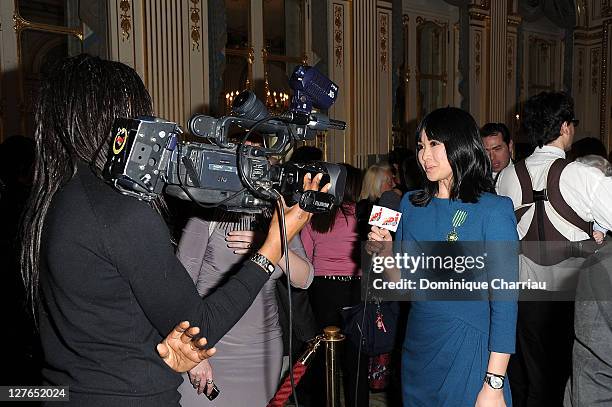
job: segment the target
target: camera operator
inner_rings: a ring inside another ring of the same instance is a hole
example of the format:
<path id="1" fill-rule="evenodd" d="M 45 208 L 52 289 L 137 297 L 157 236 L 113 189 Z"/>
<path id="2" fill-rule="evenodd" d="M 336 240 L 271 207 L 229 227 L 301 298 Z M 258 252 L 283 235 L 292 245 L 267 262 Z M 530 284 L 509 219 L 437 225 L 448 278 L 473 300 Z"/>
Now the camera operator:
<path id="1" fill-rule="evenodd" d="M 167 228 L 160 213 L 164 203 L 159 200 L 152 205 L 121 194 L 100 178 L 109 131 L 115 117 L 132 117 L 151 114 L 151 99 L 137 73 L 126 65 L 85 55 L 65 59 L 52 69 L 42 84 L 36 109 L 36 155 L 34 184 L 23 226 L 22 272 L 38 314 L 38 320 L 45 361 L 43 376 L 46 385 L 70 386 L 70 404 L 82 406 L 178 406 L 181 376 L 170 369 L 185 371 L 214 352 L 190 351 L 189 337 L 195 335 L 197 329 L 185 330 L 188 325 L 184 323 L 173 330 L 178 321 L 186 320 L 199 328 L 211 347 L 240 319 L 269 277 L 267 262 L 275 264 L 282 258 L 278 213 L 274 213 L 266 240 L 251 261 L 247 261 L 229 282 L 202 300 L 189 276 L 176 257 Z M 287 240 L 291 240 L 311 218 L 296 205 L 285 210 Z M 320 178 L 304 177 L 304 189 L 317 189 Z M 162 359 L 157 355 L 156 346 L 168 332 L 172 332 L 158 349 Z"/>
<path id="2" fill-rule="evenodd" d="M 202 404 L 201 393 L 212 394 L 214 382 L 221 388 L 221 393 L 215 400 L 215 407 L 232 407 L 242 404 L 247 398 L 252 406 L 265 406 L 273 396 L 279 384 L 282 361 L 283 341 L 275 288 L 278 280 L 286 272 L 283 258 L 246 313 L 216 345 L 220 355 L 210 362 L 206 359 L 184 376 L 184 383 L 179 387 L 182 407 L 196 407 Z M 183 231 L 177 251 L 177 255 L 196 285 L 199 294 L 205 296 L 223 286 L 229 276 L 259 248 L 264 240 L 273 213 L 267 210 L 260 214 L 236 213 L 218 209 L 211 216 L 201 213 L 189 219 Z M 300 238 L 297 236 L 288 243 L 288 255 L 292 286 L 307 289 L 314 277 L 314 270 L 304 251 Z M 264 146 L 263 138 L 257 134 L 243 144 Z"/>

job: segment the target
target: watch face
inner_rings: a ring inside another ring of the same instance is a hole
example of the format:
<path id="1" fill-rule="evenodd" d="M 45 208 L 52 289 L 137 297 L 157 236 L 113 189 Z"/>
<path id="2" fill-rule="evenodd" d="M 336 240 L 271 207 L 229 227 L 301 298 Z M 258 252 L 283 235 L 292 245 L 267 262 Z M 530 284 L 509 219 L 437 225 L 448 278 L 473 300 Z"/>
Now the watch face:
<path id="1" fill-rule="evenodd" d="M 497 389 L 501 389 L 503 386 L 503 379 L 499 377 L 495 376 L 489 376 L 489 382 L 492 388 Z"/>

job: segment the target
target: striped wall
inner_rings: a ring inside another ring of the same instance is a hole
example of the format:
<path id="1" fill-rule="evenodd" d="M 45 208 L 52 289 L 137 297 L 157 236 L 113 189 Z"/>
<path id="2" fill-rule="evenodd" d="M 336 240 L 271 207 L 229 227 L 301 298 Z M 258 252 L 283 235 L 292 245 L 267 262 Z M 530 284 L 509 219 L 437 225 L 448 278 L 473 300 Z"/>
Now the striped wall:
<path id="1" fill-rule="evenodd" d="M 208 65 L 208 36 L 207 25 L 207 0 L 111 0 L 111 57 L 135 68 L 141 76 L 152 97 L 155 114 L 166 119 L 176 121 L 184 126 L 191 115 L 197 112 L 206 111 L 209 98 Z"/>

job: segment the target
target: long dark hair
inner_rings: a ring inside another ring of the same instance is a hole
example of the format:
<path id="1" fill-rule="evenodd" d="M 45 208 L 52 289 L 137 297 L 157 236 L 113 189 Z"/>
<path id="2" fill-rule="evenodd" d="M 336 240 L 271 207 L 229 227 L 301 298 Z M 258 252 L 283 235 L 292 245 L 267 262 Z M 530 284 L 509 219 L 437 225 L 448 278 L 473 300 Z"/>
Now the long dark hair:
<path id="1" fill-rule="evenodd" d="M 134 117 L 140 115 L 152 115 L 151 99 L 144 85 L 136 72 L 126 65 L 83 54 L 61 60 L 51 69 L 42 83 L 38 100 L 35 109 L 35 130 L 36 152 L 33 186 L 21 228 L 22 241 L 21 264 L 22 275 L 33 307 L 37 296 L 39 276 L 41 236 L 45 219 L 54 194 L 73 177 L 77 170 L 77 161 L 89 162 L 92 169 L 99 174 L 104 164 L 108 141 L 113 120 L 118 117 Z"/>
<path id="2" fill-rule="evenodd" d="M 417 146 L 423 130 L 429 139 L 438 141 L 444 144 L 453 175 L 453 180 L 450 192 L 450 199 L 458 199 L 464 202 L 476 203 L 483 192 L 494 192 L 494 185 L 491 173 L 491 165 L 482 142 L 478 126 L 470 114 L 458 108 L 448 107 L 435 110 L 428 114 L 419 124 L 416 134 Z M 410 199 L 414 206 L 426 206 L 438 192 L 438 182 L 428 180 L 425 172 L 420 162 L 417 163 L 423 180 L 423 190 L 411 195 Z"/>
<path id="3" fill-rule="evenodd" d="M 348 164 L 341 164 L 346 170 L 347 174 L 345 187 L 342 204 L 334 207 L 331 211 L 327 213 L 314 215 L 311 221 L 311 225 L 313 230 L 320 233 L 327 233 L 332 230 L 333 227 L 337 218 L 338 211 L 340 211 L 348 223 L 348 216 L 355 216 L 355 203 L 356 203 L 360 193 L 362 180 L 362 174 L 360 170 Z"/>

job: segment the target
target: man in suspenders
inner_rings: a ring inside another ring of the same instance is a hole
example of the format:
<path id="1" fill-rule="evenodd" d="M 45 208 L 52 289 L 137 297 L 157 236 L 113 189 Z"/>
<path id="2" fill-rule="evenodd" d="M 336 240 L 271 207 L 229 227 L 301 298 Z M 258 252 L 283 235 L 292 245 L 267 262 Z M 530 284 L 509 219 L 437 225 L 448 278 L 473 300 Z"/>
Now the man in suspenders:
<path id="1" fill-rule="evenodd" d="M 515 406 L 561 406 L 565 386 L 571 371 L 571 360 L 573 337 L 573 301 L 572 293 L 575 289 L 579 269 L 587 254 L 594 220 L 609 231 L 612 226 L 612 181 L 597 169 L 579 163 L 565 161 L 565 154 L 571 147 L 578 122 L 575 118 L 572 98 L 563 92 L 543 92 L 527 100 L 522 120 L 525 132 L 536 147 L 532 155 L 500 172 L 496 186 L 498 194 L 510 197 L 514 203 L 519 237 L 524 243 L 520 261 L 520 276 L 522 281 L 546 282 L 546 291 L 539 293 L 539 301 L 520 301 L 517 334 L 517 353 L 512 357 L 509 368 L 509 377 Z"/>

